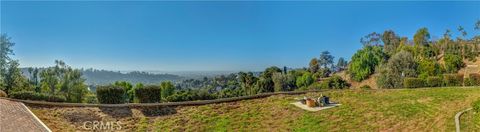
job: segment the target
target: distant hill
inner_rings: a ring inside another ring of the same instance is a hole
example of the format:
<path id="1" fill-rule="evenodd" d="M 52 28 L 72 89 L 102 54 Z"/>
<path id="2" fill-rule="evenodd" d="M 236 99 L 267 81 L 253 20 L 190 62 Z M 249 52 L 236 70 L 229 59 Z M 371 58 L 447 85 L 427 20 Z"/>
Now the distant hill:
<path id="1" fill-rule="evenodd" d="M 88 70 L 83 70 L 83 75 L 87 80 L 86 82 L 90 85 L 107 84 L 114 83 L 112 82 L 119 81 L 127 81 L 134 84 L 138 83 L 151 84 L 158 84 L 163 81 L 179 81 L 185 78 L 182 77 L 177 75 L 169 74 L 151 74 L 153 73 L 135 71 L 126 73 L 117 72 L 104 70 L 98 70 L 86 69 Z"/>
<path id="2" fill-rule="evenodd" d="M 88 69 L 83 69 L 82 72 L 87 84 L 90 85 L 103 85 L 110 84 L 116 81 L 125 81 L 129 82 L 133 84 L 139 83 L 150 84 L 158 84 L 163 81 L 172 81 L 176 82 L 185 79 L 185 78 L 177 75 L 169 74 L 156 74 L 145 72 L 135 71 L 129 72 L 123 73 L 125 72 L 113 71 L 104 70 Z M 29 75 L 28 68 L 21 68 L 22 72 L 27 76 Z"/>

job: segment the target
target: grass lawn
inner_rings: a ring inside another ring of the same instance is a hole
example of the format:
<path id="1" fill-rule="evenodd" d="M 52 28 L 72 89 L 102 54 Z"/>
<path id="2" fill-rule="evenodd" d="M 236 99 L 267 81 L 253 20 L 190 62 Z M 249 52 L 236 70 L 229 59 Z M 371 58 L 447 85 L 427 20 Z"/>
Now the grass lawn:
<path id="1" fill-rule="evenodd" d="M 473 110 L 471 110 L 465 113 L 461 116 L 460 121 L 461 131 L 471 132 L 472 131 L 479 131 L 480 129 L 480 113 L 474 113 Z"/>
<path id="2" fill-rule="evenodd" d="M 82 131 L 82 122 L 90 120 L 113 121 L 120 121 L 124 126 L 121 130 L 158 131 L 264 131 L 401 131 L 455 131 L 454 116 L 457 112 L 470 107 L 471 102 L 480 97 L 480 88 L 430 88 L 425 89 L 373 90 L 351 90 L 331 91 L 319 93 L 310 93 L 303 95 L 279 95 L 266 98 L 200 106 L 191 106 L 168 108 L 146 109 L 135 108 L 127 109 L 71 108 L 53 107 L 31 106 L 33 112 L 53 130 L 77 130 Z M 342 106 L 317 112 L 309 112 L 296 107 L 290 104 L 297 97 L 316 97 L 321 94 L 330 96 L 331 100 L 342 103 Z"/>

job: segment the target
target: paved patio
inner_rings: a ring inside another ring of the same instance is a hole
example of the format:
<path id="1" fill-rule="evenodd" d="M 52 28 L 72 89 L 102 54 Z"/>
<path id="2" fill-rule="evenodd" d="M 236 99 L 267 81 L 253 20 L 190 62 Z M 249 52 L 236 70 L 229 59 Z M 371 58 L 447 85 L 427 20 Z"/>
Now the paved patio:
<path id="1" fill-rule="evenodd" d="M 19 102 L 11 101 L 3 99 L 0 99 L 0 132 L 50 132 L 52 131 L 38 119 L 23 103 Z"/>

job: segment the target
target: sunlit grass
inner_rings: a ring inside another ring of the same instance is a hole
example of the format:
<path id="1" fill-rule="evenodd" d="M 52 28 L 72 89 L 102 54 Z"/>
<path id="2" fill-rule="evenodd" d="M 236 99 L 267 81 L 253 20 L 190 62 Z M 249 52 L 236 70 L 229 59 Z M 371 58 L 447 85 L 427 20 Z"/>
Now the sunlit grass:
<path id="1" fill-rule="evenodd" d="M 177 114 L 169 116 L 157 121 L 161 129 L 170 129 L 174 131 L 180 130 L 193 131 L 200 130 L 223 131 L 232 130 L 237 131 L 270 130 L 305 131 L 340 131 L 349 130 L 364 131 L 387 130 L 431 130 L 450 131 L 455 129 L 453 116 L 457 112 L 468 107 L 471 102 L 480 96 L 480 89 L 476 88 L 431 88 L 429 89 L 376 90 L 358 90 L 332 91 L 320 93 L 310 93 L 306 95 L 287 96 L 283 95 L 262 99 L 242 101 L 237 103 L 230 103 L 216 104 L 194 107 L 188 107 L 180 108 Z M 343 104 L 342 106 L 335 108 L 317 112 L 308 112 L 295 107 L 289 103 L 294 101 L 294 97 L 301 97 L 305 96 L 316 97 L 321 94 L 330 96 L 333 101 L 337 101 Z M 177 125 L 176 120 L 186 121 L 185 125 Z"/>
<path id="2" fill-rule="evenodd" d="M 339 90 L 299 95 L 277 95 L 265 98 L 198 106 L 186 106 L 174 107 L 174 113 L 163 115 L 147 115 L 137 108 L 119 110 L 115 112 L 106 113 L 98 108 L 63 108 L 33 107 L 32 111 L 54 131 L 72 130 L 81 131 L 82 120 L 95 120 L 106 121 L 119 120 L 125 124 L 122 130 L 131 131 L 156 131 L 160 132 L 177 131 L 239 131 L 243 132 L 258 131 L 451 131 L 455 131 L 454 116 L 457 112 L 470 107 L 472 102 L 480 98 L 480 88 L 430 88 L 426 89 L 356 90 Z M 291 105 L 295 98 L 312 97 L 318 97 L 323 94 L 330 96 L 331 100 L 342 104 L 341 106 L 316 112 L 309 112 Z M 80 113 L 87 115 L 92 117 L 79 120 L 67 120 L 66 117 L 78 117 L 71 114 Z M 469 131 L 477 128 L 467 123 Z M 471 118 L 470 120 L 480 120 L 480 118 Z M 125 113 L 127 110 L 131 110 L 131 114 Z"/>

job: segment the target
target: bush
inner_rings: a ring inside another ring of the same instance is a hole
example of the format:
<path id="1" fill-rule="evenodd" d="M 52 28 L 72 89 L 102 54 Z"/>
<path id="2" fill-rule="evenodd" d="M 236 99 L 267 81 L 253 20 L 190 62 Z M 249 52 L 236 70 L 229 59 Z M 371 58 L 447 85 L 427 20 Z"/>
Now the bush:
<path id="1" fill-rule="evenodd" d="M 418 77 L 424 79 L 430 76 L 436 76 L 442 73 L 441 67 L 436 60 L 424 59 L 419 61 L 419 65 L 417 69 L 418 73 L 419 73 Z"/>
<path id="2" fill-rule="evenodd" d="M 447 72 L 449 73 L 453 73 L 457 72 L 460 68 L 464 66 L 463 60 L 461 56 L 460 55 L 450 54 L 446 54 L 444 57 L 445 67 Z"/>
<path id="3" fill-rule="evenodd" d="M 426 82 L 426 83 L 428 86 L 429 87 L 441 87 L 443 83 L 442 78 L 438 77 L 427 77 Z"/>
<path id="4" fill-rule="evenodd" d="M 322 82 L 321 87 L 322 85 L 322 89 L 323 88 L 327 87 L 325 88 L 336 89 L 340 89 L 347 88 L 351 85 L 349 84 L 339 76 L 335 75 L 336 76 L 333 76 L 329 78 Z"/>
<path id="5" fill-rule="evenodd" d="M 385 61 L 386 55 L 381 47 L 375 46 L 366 46 L 362 49 L 357 51 L 352 57 L 351 61 L 349 65 L 348 72 L 351 78 L 356 81 L 361 81 L 368 78 L 369 76 L 375 72 L 375 68 L 384 61 Z"/>
<path id="6" fill-rule="evenodd" d="M 480 113 L 480 99 L 472 103 L 473 110 L 478 113 L 479 111 Z"/>
<path id="7" fill-rule="evenodd" d="M 382 65 L 379 69 L 379 73 L 376 79 L 377 86 L 380 88 L 403 88 L 403 77 L 400 75 L 402 74 L 397 74 L 392 72 L 391 68 L 389 68 L 385 65 Z"/>
<path id="8" fill-rule="evenodd" d="M 464 80 L 465 85 L 468 86 L 479 86 L 480 84 L 480 74 L 474 73 L 468 75 L 470 76 Z"/>
<path id="9" fill-rule="evenodd" d="M 96 91 L 97 95 L 98 102 L 102 104 L 119 104 L 124 103 L 126 99 L 125 94 L 125 90 L 124 88 L 111 85 L 107 86 L 101 86 L 97 87 Z"/>
<path id="10" fill-rule="evenodd" d="M 461 74 L 445 74 L 444 77 L 443 82 L 445 86 L 461 86 L 463 81 L 463 75 Z"/>
<path id="11" fill-rule="evenodd" d="M 8 97 L 8 95 L 2 90 L 0 90 L 0 97 Z"/>
<path id="12" fill-rule="evenodd" d="M 10 94 L 11 99 L 12 98 L 26 100 L 46 101 L 51 102 L 65 102 L 66 100 L 67 99 L 63 96 L 59 95 L 53 95 L 42 93 L 37 93 L 33 91 L 20 91 L 18 92 L 14 92 Z"/>
<path id="13" fill-rule="evenodd" d="M 176 91 L 173 95 L 166 97 L 166 100 L 170 102 L 176 102 L 187 101 L 204 100 L 210 100 L 218 98 L 213 94 L 208 93 L 208 91 L 206 90 L 183 90 L 181 91 Z"/>
<path id="14" fill-rule="evenodd" d="M 407 88 L 415 88 L 424 87 L 424 81 L 422 79 L 418 78 L 412 78 L 408 77 L 410 78 L 405 78 L 404 81 L 404 87 Z"/>
<path id="15" fill-rule="evenodd" d="M 364 85 L 359 88 L 361 89 L 367 89 L 365 90 L 373 89 L 368 85 Z"/>
<path id="16" fill-rule="evenodd" d="M 304 74 L 296 79 L 296 86 L 299 87 L 308 87 L 310 85 L 315 82 L 314 78 L 313 78 L 311 73 L 307 72 L 304 73 Z"/>
<path id="17" fill-rule="evenodd" d="M 86 103 L 93 104 L 97 104 L 98 103 L 97 96 L 96 98 L 95 94 L 91 93 L 89 93 L 85 95 L 84 102 Z"/>
<path id="18" fill-rule="evenodd" d="M 304 91 L 311 90 L 328 89 L 329 88 L 328 84 L 325 83 L 315 82 L 314 83 L 307 87 L 304 87 L 300 90 Z"/>
<path id="19" fill-rule="evenodd" d="M 161 98 L 161 88 L 158 86 L 153 85 L 149 85 L 144 87 L 138 88 L 135 89 L 135 96 L 141 104 L 142 103 L 156 103 L 160 102 Z"/>
<path id="20" fill-rule="evenodd" d="M 160 86 L 161 90 L 161 98 L 165 98 L 174 94 L 175 88 L 175 87 L 172 82 L 168 81 L 163 81 L 165 82 L 162 82 Z"/>

